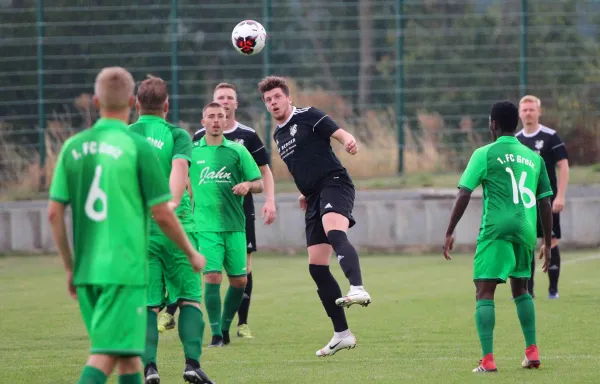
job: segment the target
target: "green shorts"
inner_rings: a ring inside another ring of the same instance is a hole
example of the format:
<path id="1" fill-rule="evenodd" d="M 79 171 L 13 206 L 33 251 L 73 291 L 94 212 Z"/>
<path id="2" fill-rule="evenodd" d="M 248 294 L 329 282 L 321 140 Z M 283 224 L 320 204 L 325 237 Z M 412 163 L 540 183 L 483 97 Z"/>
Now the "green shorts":
<path id="1" fill-rule="evenodd" d="M 245 232 L 198 232 L 199 238 L 199 251 L 206 257 L 206 265 L 203 271 L 204 274 L 211 273 L 221 273 L 224 268 L 228 276 L 235 277 L 246 276 L 247 272 L 247 251 L 246 236 Z"/>
<path id="2" fill-rule="evenodd" d="M 152 307 L 160 307 L 178 302 L 180 300 L 201 303 L 202 293 L 200 275 L 194 271 L 188 260 L 186 255 L 177 245 L 164 235 L 151 235 L 149 242 L 149 282 L 147 296 L 147 306 Z M 193 246 L 198 249 L 197 233 L 187 233 L 189 239 Z"/>
<path id="3" fill-rule="evenodd" d="M 91 354 L 103 354 L 115 356 L 140 356 L 144 353 L 146 340 L 147 312 L 145 305 L 146 297 L 146 287 L 142 286 L 108 285 L 81 285 L 76 288 L 80 309 L 91 343 Z"/>
<path id="4" fill-rule="evenodd" d="M 530 279 L 531 275 L 531 265 L 533 258 L 534 250 L 521 244 L 515 243 L 505 240 L 498 240 L 485 240 L 478 242 L 474 258 L 473 273 L 473 280 L 495 280 L 501 283 L 505 283 L 509 278 Z"/>

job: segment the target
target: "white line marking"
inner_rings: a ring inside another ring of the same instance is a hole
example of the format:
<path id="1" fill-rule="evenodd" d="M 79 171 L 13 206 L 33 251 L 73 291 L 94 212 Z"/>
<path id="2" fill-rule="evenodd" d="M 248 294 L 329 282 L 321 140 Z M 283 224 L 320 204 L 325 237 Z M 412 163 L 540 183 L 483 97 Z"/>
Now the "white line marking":
<path id="1" fill-rule="evenodd" d="M 569 260 L 561 261 L 561 265 L 575 264 L 582 263 L 589 261 L 596 260 L 600 259 L 600 254 L 595 254 L 597 255 L 593 255 L 585 257 L 574 259 Z"/>

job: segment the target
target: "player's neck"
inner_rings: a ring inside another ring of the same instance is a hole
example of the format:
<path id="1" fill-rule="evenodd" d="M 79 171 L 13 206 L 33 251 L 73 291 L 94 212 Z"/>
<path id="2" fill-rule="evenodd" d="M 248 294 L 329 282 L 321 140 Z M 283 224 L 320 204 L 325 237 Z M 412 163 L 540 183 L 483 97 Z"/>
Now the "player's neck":
<path id="1" fill-rule="evenodd" d="M 120 120 L 127 124 L 129 123 L 130 112 L 129 110 L 117 111 L 111 111 L 101 110 L 100 113 L 101 118 Z"/>
<path id="2" fill-rule="evenodd" d="M 229 131 L 233 130 L 236 125 L 237 125 L 237 120 L 236 122 L 235 117 L 231 117 L 230 119 L 227 119 L 225 130 L 225 131 Z"/>
<path id="3" fill-rule="evenodd" d="M 293 106 L 290 106 L 287 112 L 280 121 L 276 121 L 278 125 L 279 124 L 280 125 L 284 123 L 289 120 L 289 119 L 293 112 L 294 108 Z"/>
<path id="4" fill-rule="evenodd" d="M 207 145 L 212 146 L 217 146 L 222 144 L 223 140 L 223 136 L 222 134 L 218 136 L 206 135 L 205 136 L 205 137 Z"/>
<path id="5" fill-rule="evenodd" d="M 524 125 L 523 128 L 525 132 L 525 133 L 529 134 L 533 133 L 537 131 L 539 126 L 539 123 L 534 123 L 536 124 L 532 124 Z"/>

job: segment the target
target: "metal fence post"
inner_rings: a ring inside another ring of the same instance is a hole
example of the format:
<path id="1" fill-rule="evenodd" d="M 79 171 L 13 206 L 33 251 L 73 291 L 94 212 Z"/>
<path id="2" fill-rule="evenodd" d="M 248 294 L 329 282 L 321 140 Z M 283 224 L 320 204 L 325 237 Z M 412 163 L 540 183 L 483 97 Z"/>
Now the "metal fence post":
<path id="1" fill-rule="evenodd" d="M 38 126 L 38 145 L 40 160 L 40 172 L 39 189 L 44 191 L 46 183 L 46 174 L 45 170 L 46 158 L 45 135 L 45 117 L 44 94 L 44 9 L 43 0 L 36 0 L 36 17 L 37 51 L 37 90 L 38 98 L 37 102 Z"/>
<path id="2" fill-rule="evenodd" d="M 171 23 L 171 74 L 172 84 L 171 95 L 169 99 L 170 108 L 172 113 L 171 120 L 174 124 L 179 124 L 179 91 L 178 46 L 178 0 L 171 0 L 170 25 Z"/>
<path id="3" fill-rule="evenodd" d="M 520 83 L 519 88 L 521 97 L 525 96 L 527 92 L 528 78 L 527 55 L 527 45 L 528 15 L 528 11 L 527 0 L 521 0 L 520 28 L 520 70 L 519 68 L 520 76 Z"/>
<path id="4" fill-rule="evenodd" d="M 269 156 L 269 164 L 271 164 L 271 153 L 272 149 L 271 140 L 272 142 L 271 133 L 271 115 L 266 111 L 265 118 L 265 142 L 266 150 Z M 267 42 L 263 50 L 263 77 L 269 76 L 271 69 L 271 43 L 267 37 Z M 271 0 L 263 0 L 263 26 L 267 32 L 268 37 L 271 31 Z"/>
<path id="5" fill-rule="evenodd" d="M 404 120 L 404 36 L 403 34 L 404 0 L 396 0 L 396 17 L 395 21 L 396 33 L 396 54 L 397 58 L 396 63 L 396 89 L 395 106 L 397 129 L 398 163 L 398 173 L 404 173 L 404 150 L 405 142 L 403 122 Z"/>

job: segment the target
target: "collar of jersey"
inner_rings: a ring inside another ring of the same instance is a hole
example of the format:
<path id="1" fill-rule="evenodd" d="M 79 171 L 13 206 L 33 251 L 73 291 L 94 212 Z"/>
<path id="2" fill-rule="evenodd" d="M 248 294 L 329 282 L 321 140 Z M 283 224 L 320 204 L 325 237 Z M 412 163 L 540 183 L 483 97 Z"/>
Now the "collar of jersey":
<path id="1" fill-rule="evenodd" d="M 514 136 L 501 136 L 497 138 L 496 141 L 497 142 L 508 141 L 506 142 L 518 141 L 518 139 Z"/>
<path id="2" fill-rule="evenodd" d="M 121 120 L 110 118 L 99 118 L 93 126 L 93 128 L 94 128 L 117 127 L 125 129 L 127 129 L 128 125 L 124 122 Z"/>
<path id="3" fill-rule="evenodd" d="M 199 144 L 200 147 L 207 146 L 209 145 L 206 142 L 206 136 L 203 136 L 200 141 Z M 223 136 L 223 140 L 221 144 L 218 146 L 228 146 L 230 141 L 225 138 L 225 136 Z"/>
<path id="4" fill-rule="evenodd" d="M 165 119 L 159 116 L 151 115 L 142 115 L 138 117 L 138 122 L 141 121 L 166 121 Z"/>

